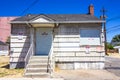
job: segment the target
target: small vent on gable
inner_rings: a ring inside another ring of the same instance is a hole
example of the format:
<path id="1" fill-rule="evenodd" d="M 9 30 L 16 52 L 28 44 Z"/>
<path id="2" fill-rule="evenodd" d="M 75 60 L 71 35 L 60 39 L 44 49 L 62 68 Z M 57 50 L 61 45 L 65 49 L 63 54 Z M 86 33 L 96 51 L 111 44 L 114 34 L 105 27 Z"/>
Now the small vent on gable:
<path id="1" fill-rule="evenodd" d="M 49 21 L 43 18 L 39 18 L 33 21 L 34 22 L 49 22 Z"/>

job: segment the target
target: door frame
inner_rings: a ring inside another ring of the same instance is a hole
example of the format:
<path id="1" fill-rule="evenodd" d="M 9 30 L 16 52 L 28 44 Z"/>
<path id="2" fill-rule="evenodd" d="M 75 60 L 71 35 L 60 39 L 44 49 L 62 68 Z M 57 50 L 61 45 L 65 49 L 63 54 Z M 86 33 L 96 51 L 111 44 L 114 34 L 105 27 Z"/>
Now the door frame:
<path id="1" fill-rule="evenodd" d="M 51 49 L 51 54 L 53 54 L 53 29 L 55 28 L 51 27 L 35 27 L 34 30 L 34 54 L 36 57 L 36 32 L 37 30 L 35 29 L 40 28 L 52 28 L 51 34 L 52 38 L 51 48 L 50 51 Z M 49 53 L 48 54 L 49 56 Z"/>

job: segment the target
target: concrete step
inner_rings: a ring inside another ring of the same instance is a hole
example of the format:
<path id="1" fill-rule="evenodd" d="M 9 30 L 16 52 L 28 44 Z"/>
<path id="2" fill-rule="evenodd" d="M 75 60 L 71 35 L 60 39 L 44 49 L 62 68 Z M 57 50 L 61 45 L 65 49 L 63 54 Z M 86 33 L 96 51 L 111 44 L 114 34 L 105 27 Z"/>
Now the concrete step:
<path id="1" fill-rule="evenodd" d="M 48 61 L 48 57 L 47 59 L 30 59 L 30 61 Z"/>
<path id="2" fill-rule="evenodd" d="M 31 59 L 48 59 L 48 56 L 32 56 Z"/>
<path id="3" fill-rule="evenodd" d="M 31 56 L 33 57 L 37 57 L 35 58 L 42 57 L 47 57 L 49 56 L 45 56 L 39 55 L 41 56 L 37 55 L 39 56 Z"/>
<path id="4" fill-rule="evenodd" d="M 44 77 L 46 77 L 44 78 L 49 77 L 49 75 L 51 74 L 47 73 L 47 69 L 48 65 L 47 67 L 48 63 L 48 56 L 32 56 L 30 59 L 26 69 L 25 76 L 26 77 L 39 78 Z"/>
<path id="5" fill-rule="evenodd" d="M 30 68 L 26 69 L 26 71 L 27 73 L 31 73 L 36 72 L 34 73 L 38 72 L 36 73 L 41 72 L 47 72 L 47 71 L 46 67 L 45 69 L 35 68 Z"/>
<path id="6" fill-rule="evenodd" d="M 47 67 L 49 65 L 46 63 L 30 63 L 26 66 L 28 67 L 35 68 L 43 67 Z"/>
<path id="7" fill-rule="evenodd" d="M 48 60 L 48 58 L 32 58 L 29 60 L 39 60 L 37 61 L 44 60 Z"/>
<path id="8" fill-rule="evenodd" d="M 46 78 L 50 77 L 49 73 L 25 73 L 25 77 L 34 78 Z"/>
<path id="9" fill-rule="evenodd" d="M 40 63 L 48 63 L 48 60 L 29 60 L 29 63 L 37 63 L 35 64 Z"/>

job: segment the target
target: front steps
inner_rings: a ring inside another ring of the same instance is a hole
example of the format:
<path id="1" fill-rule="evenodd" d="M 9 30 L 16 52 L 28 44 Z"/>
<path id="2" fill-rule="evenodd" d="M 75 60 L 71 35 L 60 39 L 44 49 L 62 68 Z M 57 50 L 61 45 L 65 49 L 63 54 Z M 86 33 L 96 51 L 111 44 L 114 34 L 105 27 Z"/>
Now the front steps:
<path id="1" fill-rule="evenodd" d="M 50 77 L 50 73 L 46 72 L 49 70 L 47 70 L 48 62 L 48 56 L 32 56 L 30 59 L 28 64 L 26 68 L 25 77 L 34 78 L 49 78 Z"/>

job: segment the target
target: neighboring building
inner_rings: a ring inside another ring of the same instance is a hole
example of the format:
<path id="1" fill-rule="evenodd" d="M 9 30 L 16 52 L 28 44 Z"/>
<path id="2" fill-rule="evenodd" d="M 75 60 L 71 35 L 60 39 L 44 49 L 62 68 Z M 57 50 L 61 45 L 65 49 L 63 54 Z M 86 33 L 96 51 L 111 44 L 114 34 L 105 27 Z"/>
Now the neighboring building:
<path id="1" fill-rule="evenodd" d="M 0 55 L 8 55 L 9 53 L 9 46 L 5 43 L 0 41 Z"/>
<path id="2" fill-rule="evenodd" d="M 118 53 L 120 54 L 120 46 L 114 46 L 115 49 L 118 49 Z"/>
<path id="3" fill-rule="evenodd" d="M 112 47 L 113 46 L 117 46 L 120 45 L 120 41 L 116 41 L 118 42 L 111 42 Z"/>
<path id="4" fill-rule="evenodd" d="M 94 7 L 90 4 L 89 10 L 89 14 L 47 14 L 31 15 L 27 15 L 16 19 L 11 22 L 12 31 L 11 32 L 11 49 L 12 51 L 10 59 L 10 68 L 23 67 L 27 66 L 26 67 L 26 75 L 28 75 L 32 76 L 36 74 L 37 75 L 39 74 L 41 69 L 39 65 L 43 65 L 47 64 L 47 72 L 49 68 L 50 67 L 54 72 L 55 66 L 56 66 L 61 69 L 102 69 L 104 68 L 105 54 L 104 46 L 104 42 L 103 38 L 104 38 L 102 30 L 102 23 L 106 21 L 104 21 L 94 16 Z M 43 69 L 46 67 L 42 68 Z"/>
<path id="5" fill-rule="evenodd" d="M 11 26 L 10 21 L 18 17 L 0 17 L 0 55 L 8 55 L 9 53 L 9 46 L 10 45 L 6 44 L 8 37 L 10 37 L 11 31 Z"/>
<path id="6" fill-rule="evenodd" d="M 11 26 L 9 22 L 14 19 L 18 17 L 0 17 L 0 41 L 5 42 L 6 42 L 8 37 L 10 36 L 11 30 Z"/>

